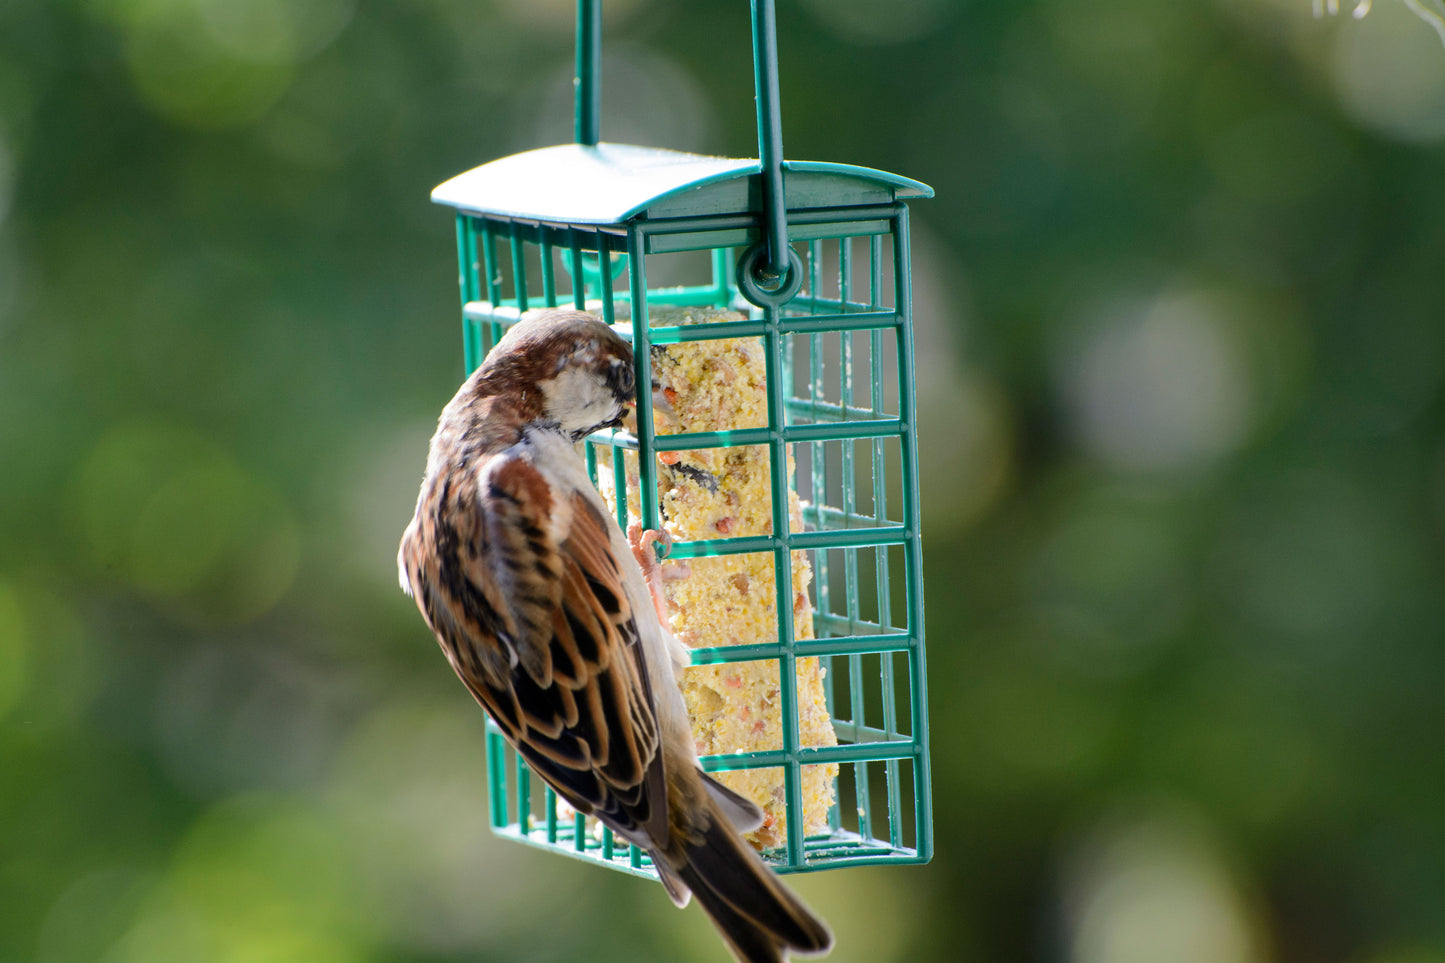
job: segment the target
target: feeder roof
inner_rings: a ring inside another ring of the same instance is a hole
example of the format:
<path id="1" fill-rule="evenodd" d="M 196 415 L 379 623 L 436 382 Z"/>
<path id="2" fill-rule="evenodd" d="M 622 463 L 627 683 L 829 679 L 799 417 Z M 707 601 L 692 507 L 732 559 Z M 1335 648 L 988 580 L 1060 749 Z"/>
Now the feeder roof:
<path id="1" fill-rule="evenodd" d="M 528 151 L 492 161 L 448 180 L 433 190 L 432 201 L 465 211 L 552 223 L 618 225 L 644 214 L 653 217 L 733 213 L 760 208 L 760 192 L 753 177 L 762 171 L 759 160 L 712 157 L 661 149 L 604 143 L 593 146 L 570 144 Z M 874 169 L 834 163 L 784 161 L 785 189 L 789 209 L 876 203 L 934 196 L 931 188 L 917 181 Z"/>

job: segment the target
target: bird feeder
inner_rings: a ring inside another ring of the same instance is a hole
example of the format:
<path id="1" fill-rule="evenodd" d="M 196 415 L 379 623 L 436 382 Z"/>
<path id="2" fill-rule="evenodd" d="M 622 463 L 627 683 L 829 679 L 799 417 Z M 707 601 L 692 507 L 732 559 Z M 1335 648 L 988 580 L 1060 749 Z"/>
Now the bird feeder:
<path id="1" fill-rule="evenodd" d="M 764 642 L 693 647 L 694 667 L 766 662 L 775 673 L 781 743 L 769 749 L 703 755 L 700 763 L 708 772 L 766 769 L 778 774 L 786 833 L 762 855 L 780 873 L 929 860 L 932 844 L 907 201 L 933 196 L 929 186 L 862 166 L 782 160 L 775 31 L 771 0 L 752 0 L 752 22 L 760 159 L 728 159 L 599 141 L 600 0 L 578 0 L 575 143 L 507 156 L 461 174 L 434 189 L 433 201 L 455 209 L 466 369 L 472 371 L 506 328 L 528 310 L 556 305 L 591 310 L 633 342 L 638 386 L 656 384 L 655 352 L 670 345 L 748 338 L 764 355 L 767 423 L 736 430 L 667 433 L 648 391 L 639 391 L 637 432 L 602 431 L 584 443 L 591 476 L 621 493 L 629 486 L 624 467 L 635 456 L 634 507 L 615 497 L 619 525 L 659 529 L 658 473 L 680 453 L 748 446 L 766 453 L 772 520 L 762 533 L 677 541 L 666 550 L 669 562 L 748 554 L 771 559 L 777 625 Z M 569 810 L 488 724 L 489 822 L 503 836 L 641 875 L 654 876 L 647 855 Z M 801 737 L 796 679 L 800 661 L 819 660 L 831 732 L 822 745 Z M 819 771 L 831 779 L 827 811 L 805 819 L 803 785 Z M 680 308 L 732 309 L 727 321 L 656 325 Z M 800 555 L 807 559 L 806 590 L 794 567 Z M 811 624 L 795 622 L 795 612 L 811 610 Z"/>

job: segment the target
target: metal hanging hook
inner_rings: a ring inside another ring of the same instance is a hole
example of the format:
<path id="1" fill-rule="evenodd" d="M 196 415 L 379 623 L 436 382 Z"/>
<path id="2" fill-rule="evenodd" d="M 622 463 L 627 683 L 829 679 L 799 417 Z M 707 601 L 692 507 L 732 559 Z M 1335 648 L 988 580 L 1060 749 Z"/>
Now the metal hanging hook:
<path id="1" fill-rule="evenodd" d="M 782 168 L 783 155 L 774 0 L 752 0 L 752 15 L 757 122 L 763 194 L 763 208 L 767 257 L 759 269 L 772 281 L 782 278 L 790 271 L 785 197 Z"/>
<path id="2" fill-rule="evenodd" d="M 741 260 L 748 270 L 739 274 L 739 285 L 745 297 L 760 307 L 775 306 L 791 298 L 801 284 L 802 267 L 795 253 L 790 250 L 787 227 L 775 10 L 774 0 L 751 0 L 756 111 L 762 192 L 763 238 L 756 253 L 750 249 Z M 578 0 L 577 9 L 574 139 L 579 145 L 596 146 L 600 139 L 601 0 Z"/>

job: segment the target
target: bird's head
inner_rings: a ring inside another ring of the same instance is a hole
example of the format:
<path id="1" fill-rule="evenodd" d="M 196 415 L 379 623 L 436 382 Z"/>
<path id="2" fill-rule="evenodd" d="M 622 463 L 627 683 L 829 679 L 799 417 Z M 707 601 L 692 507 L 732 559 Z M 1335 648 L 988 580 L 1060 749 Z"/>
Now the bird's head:
<path id="1" fill-rule="evenodd" d="M 553 424 L 575 441 L 601 428 L 619 425 L 635 400 L 633 354 L 630 345 L 593 315 L 582 311 L 549 309 L 528 314 L 501 338 L 488 356 L 483 367 L 518 378 L 529 389 L 540 420 Z"/>

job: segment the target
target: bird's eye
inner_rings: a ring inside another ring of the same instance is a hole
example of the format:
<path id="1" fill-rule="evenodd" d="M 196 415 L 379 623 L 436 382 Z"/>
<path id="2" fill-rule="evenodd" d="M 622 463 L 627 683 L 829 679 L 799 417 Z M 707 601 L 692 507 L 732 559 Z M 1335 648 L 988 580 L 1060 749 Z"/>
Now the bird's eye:
<path id="1" fill-rule="evenodd" d="M 625 393 L 631 393 L 634 386 L 634 372 L 630 366 L 622 362 L 616 362 L 616 369 L 613 375 L 613 380 L 618 391 Z"/>

